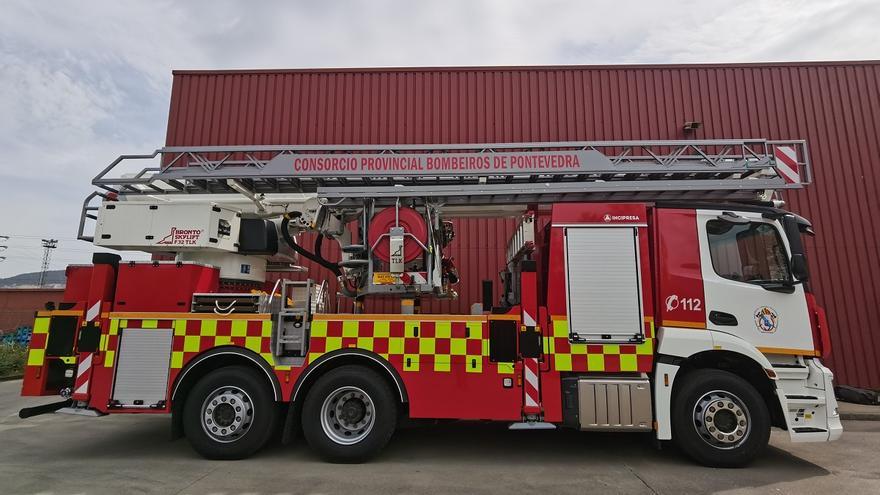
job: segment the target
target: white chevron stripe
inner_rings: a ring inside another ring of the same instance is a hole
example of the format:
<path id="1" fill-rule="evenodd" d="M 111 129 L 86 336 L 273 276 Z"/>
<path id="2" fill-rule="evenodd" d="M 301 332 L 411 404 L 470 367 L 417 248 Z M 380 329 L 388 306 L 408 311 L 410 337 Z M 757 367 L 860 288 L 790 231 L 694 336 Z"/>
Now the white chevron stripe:
<path id="1" fill-rule="evenodd" d="M 78 366 L 77 377 L 78 378 L 87 372 L 91 366 L 92 362 L 92 354 L 88 354 L 85 359 L 80 362 Z"/>
<path id="2" fill-rule="evenodd" d="M 533 370 L 528 367 L 529 366 L 524 366 L 524 376 L 527 383 L 533 386 L 536 390 L 539 388 L 538 377 Z"/>
<path id="3" fill-rule="evenodd" d="M 99 301 L 92 306 L 87 310 L 86 317 L 86 321 L 93 321 L 99 316 L 100 312 L 100 308 L 101 302 Z"/>
<path id="4" fill-rule="evenodd" d="M 88 389 L 89 381 L 85 381 L 72 393 L 77 394 L 86 394 Z"/>

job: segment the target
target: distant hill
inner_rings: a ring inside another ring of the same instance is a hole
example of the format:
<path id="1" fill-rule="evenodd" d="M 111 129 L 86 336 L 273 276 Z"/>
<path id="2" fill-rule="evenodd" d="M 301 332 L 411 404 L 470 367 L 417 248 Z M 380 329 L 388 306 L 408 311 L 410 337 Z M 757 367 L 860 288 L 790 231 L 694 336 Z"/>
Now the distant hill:
<path id="1" fill-rule="evenodd" d="M 40 272 L 31 272 L 0 279 L 0 288 L 28 288 L 39 287 Z M 53 288 L 64 287 L 66 283 L 65 270 L 53 270 L 47 272 L 44 282 L 44 286 Z"/>

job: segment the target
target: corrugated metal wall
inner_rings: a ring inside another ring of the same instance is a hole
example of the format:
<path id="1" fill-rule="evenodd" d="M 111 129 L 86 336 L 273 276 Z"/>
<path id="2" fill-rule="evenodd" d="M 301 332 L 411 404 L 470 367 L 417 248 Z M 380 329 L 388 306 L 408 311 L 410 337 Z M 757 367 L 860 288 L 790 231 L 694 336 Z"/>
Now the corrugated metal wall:
<path id="1" fill-rule="evenodd" d="M 878 239 L 880 235 L 880 109 L 880 62 L 851 63 L 755 64 L 729 65 L 484 68 L 196 72 L 175 71 L 167 138 L 167 145 L 436 143 L 708 138 L 808 139 L 817 184 L 790 197 L 790 208 L 812 219 L 820 235 L 811 245 L 811 263 L 819 299 L 827 307 L 834 336 L 833 366 L 842 383 L 880 388 L 880 337 L 873 332 L 880 318 Z M 466 312 L 470 303 L 479 300 L 478 280 L 498 273 L 511 221 L 461 220 L 454 254 L 469 285 L 462 288 L 459 303 L 442 302 L 435 309 Z M 694 120 L 704 123 L 698 131 L 685 135 L 681 124 Z"/>

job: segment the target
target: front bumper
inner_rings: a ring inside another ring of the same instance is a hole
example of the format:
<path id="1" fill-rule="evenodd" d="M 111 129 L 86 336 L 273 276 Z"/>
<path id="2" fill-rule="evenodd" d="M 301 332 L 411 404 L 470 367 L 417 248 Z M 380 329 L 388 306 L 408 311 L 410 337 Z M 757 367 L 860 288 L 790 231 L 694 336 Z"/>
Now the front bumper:
<path id="1" fill-rule="evenodd" d="M 778 370 L 777 392 L 792 442 L 821 442 L 837 440 L 842 435 L 843 429 L 833 386 L 833 373 L 817 359 L 805 359 L 802 366 L 793 371 L 790 367 L 787 371 Z"/>

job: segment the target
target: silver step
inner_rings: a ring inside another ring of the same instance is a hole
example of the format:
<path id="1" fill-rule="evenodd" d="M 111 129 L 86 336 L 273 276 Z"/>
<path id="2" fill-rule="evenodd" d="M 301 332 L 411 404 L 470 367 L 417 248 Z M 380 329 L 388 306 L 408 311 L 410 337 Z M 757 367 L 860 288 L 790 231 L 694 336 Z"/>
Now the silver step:
<path id="1" fill-rule="evenodd" d="M 521 422 L 511 423 L 508 427 L 509 430 L 554 430 L 557 428 L 555 424 L 544 422 Z"/>
<path id="2" fill-rule="evenodd" d="M 107 415 L 105 414 L 93 409 L 83 408 L 66 407 L 54 411 L 58 414 L 62 414 L 82 416 L 89 417 L 99 417 Z"/>

